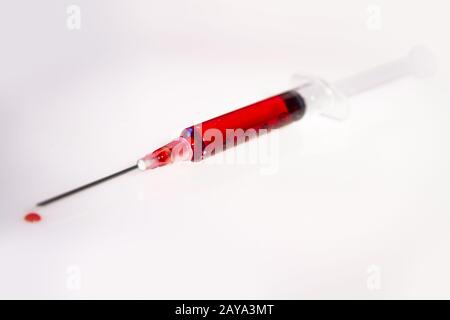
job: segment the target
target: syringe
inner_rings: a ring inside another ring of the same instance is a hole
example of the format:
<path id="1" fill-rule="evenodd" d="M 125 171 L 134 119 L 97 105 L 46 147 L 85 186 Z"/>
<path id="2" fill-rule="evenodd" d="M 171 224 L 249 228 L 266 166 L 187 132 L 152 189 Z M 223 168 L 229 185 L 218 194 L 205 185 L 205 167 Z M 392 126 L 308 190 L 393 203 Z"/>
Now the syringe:
<path id="1" fill-rule="evenodd" d="M 331 84 L 319 78 L 307 77 L 300 78 L 297 85 L 292 89 L 266 99 L 187 128 L 182 131 L 179 137 L 138 160 L 137 164 L 118 172 L 64 193 L 38 203 L 38 207 L 46 205 L 128 172 L 137 169 L 144 171 L 167 165 L 181 160 L 199 161 L 215 153 L 216 148 L 210 148 L 212 143 L 217 143 L 217 135 L 222 137 L 221 144 L 227 147 L 240 143 L 237 133 L 252 130 L 257 133 L 262 130 L 268 130 L 286 125 L 302 118 L 306 113 L 310 114 L 315 112 L 339 119 L 345 118 L 347 113 L 347 98 L 380 85 L 408 75 L 425 76 L 432 74 L 435 69 L 434 58 L 428 50 L 422 47 L 414 47 L 407 56 L 360 73 Z"/>

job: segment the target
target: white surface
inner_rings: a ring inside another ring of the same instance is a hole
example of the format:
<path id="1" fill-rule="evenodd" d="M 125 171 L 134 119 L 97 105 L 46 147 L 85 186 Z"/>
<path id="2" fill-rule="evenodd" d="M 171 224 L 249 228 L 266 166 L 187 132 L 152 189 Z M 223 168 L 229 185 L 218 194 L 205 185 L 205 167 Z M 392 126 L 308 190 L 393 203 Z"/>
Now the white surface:
<path id="1" fill-rule="evenodd" d="M 1 139 L 0 194 L 0 298 L 450 298 L 450 218 L 449 81 L 448 6 L 442 2 L 376 1 L 382 14 L 382 25 L 373 24 L 373 2 L 364 1 L 55 1 L 14 1 L 3 4 L 0 16 L 0 129 Z M 285 89 L 291 73 L 316 74 L 332 81 L 405 54 L 414 44 L 423 44 L 435 50 L 440 66 L 435 78 L 425 80 L 407 79 L 353 98 L 350 119 L 341 123 L 314 117 L 279 131 L 277 173 L 265 176 L 257 165 L 216 165 L 186 163 L 143 173 L 137 171 L 40 210 L 44 221 L 31 225 L 21 219 L 38 201 L 128 166 L 139 157 L 177 136 L 182 128 Z M 66 29 L 66 7 L 73 3 L 81 7 L 82 27 L 78 32 Z"/>

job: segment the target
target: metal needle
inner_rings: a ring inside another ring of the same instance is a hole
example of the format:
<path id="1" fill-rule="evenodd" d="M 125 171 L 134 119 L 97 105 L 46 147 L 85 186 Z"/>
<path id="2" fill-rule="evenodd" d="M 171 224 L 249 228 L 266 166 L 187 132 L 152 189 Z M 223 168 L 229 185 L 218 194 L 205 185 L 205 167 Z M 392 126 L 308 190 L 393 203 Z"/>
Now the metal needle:
<path id="1" fill-rule="evenodd" d="M 137 164 L 123 170 L 107 176 L 84 185 L 72 190 L 66 192 L 48 199 L 37 203 L 37 206 L 44 206 L 56 201 L 74 194 L 101 183 L 121 175 L 138 168 Z"/>

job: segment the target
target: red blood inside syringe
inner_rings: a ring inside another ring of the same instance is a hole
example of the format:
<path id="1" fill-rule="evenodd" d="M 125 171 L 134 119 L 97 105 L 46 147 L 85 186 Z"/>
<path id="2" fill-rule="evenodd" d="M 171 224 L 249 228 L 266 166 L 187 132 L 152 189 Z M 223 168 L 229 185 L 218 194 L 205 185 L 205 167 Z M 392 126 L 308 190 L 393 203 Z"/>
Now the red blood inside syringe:
<path id="1" fill-rule="evenodd" d="M 151 169 L 169 164 L 179 160 L 187 160 L 198 161 L 212 154 L 206 151 L 211 143 L 217 143 L 219 138 L 224 147 L 229 145 L 230 137 L 236 143 L 236 132 L 245 132 L 251 128 L 257 135 L 261 129 L 268 129 L 277 128 L 290 123 L 303 117 L 306 110 L 306 106 L 304 101 L 297 91 L 291 90 L 250 105 L 225 114 L 190 127 L 183 130 L 179 138 L 158 149 L 139 160 L 138 165 L 140 169 Z"/>

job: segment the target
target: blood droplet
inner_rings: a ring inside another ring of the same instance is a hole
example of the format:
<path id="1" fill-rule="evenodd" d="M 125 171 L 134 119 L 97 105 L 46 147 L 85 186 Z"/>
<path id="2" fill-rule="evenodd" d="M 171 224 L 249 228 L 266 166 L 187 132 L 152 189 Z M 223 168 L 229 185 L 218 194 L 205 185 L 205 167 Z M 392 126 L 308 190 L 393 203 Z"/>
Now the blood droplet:
<path id="1" fill-rule="evenodd" d="M 32 212 L 25 215 L 24 220 L 28 222 L 33 223 L 39 222 L 42 218 L 41 217 L 38 213 Z"/>

